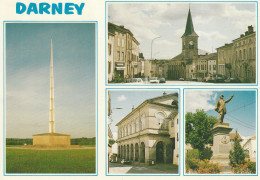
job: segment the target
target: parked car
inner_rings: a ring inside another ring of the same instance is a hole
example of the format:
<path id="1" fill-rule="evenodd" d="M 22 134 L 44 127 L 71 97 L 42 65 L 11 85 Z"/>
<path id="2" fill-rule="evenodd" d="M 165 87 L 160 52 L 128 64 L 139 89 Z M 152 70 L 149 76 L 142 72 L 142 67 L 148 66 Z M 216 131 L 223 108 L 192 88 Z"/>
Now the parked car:
<path id="1" fill-rule="evenodd" d="M 241 83 L 241 81 L 237 78 L 236 77 L 234 78 L 230 77 L 232 78 L 229 78 L 223 81 L 226 83 Z"/>
<path id="2" fill-rule="evenodd" d="M 184 81 L 184 78 L 179 78 L 179 81 Z"/>
<path id="3" fill-rule="evenodd" d="M 151 83 L 159 83 L 159 79 L 156 77 L 151 77 L 150 82 Z"/>
<path id="4" fill-rule="evenodd" d="M 197 81 L 197 78 L 192 78 L 192 81 Z"/>
<path id="5" fill-rule="evenodd" d="M 205 79 L 206 82 L 214 82 L 216 77 L 215 75 L 208 75 Z"/>
<path id="6" fill-rule="evenodd" d="M 241 80 L 235 77 L 236 78 L 230 78 L 232 84 L 233 83 L 241 83 Z"/>
<path id="7" fill-rule="evenodd" d="M 130 78 L 126 79 L 125 83 L 126 81 L 126 83 L 137 84 L 143 84 L 144 83 L 142 79 L 143 78 Z"/>
<path id="8" fill-rule="evenodd" d="M 159 83 L 166 83 L 166 82 L 165 78 L 160 78 L 159 81 Z"/>
<path id="9" fill-rule="evenodd" d="M 223 83 L 224 82 L 224 78 L 221 74 L 217 74 L 216 77 L 215 82 L 218 83 Z"/>

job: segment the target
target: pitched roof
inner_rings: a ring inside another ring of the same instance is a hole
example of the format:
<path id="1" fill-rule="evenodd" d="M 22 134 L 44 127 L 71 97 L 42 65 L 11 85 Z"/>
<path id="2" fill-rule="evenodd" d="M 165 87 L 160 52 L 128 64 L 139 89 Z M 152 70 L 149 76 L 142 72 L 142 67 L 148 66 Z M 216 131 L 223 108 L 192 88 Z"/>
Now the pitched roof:
<path id="1" fill-rule="evenodd" d="M 229 133 L 230 139 L 230 140 L 234 140 L 234 139 L 236 135 L 236 133 Z M 238 137 L 238 140 L 242 140 L 242 139 L 239 133 L 237 133 Z"/>
<path id="2" fill-rule="evenodd" d="M 256 136 L 254 136 L 250 138 L 243 144 L 243 148 L 250 140 L 256 140 Z"/>
<path id="3" fill-rule="evenodd" d="M 194 30 L 192 19 L 191 13 L 189 8 L 188 16 L 187 19 L 185 32 L 182 37 L 185 36 L 198 36 Z"/>
<path id="4" fill-rule="evenodd" d="M 120 124 L 131 115 L 137 111 L 138 111 L 138 109 L 142 107 L 144 105 L 150 103 L 148 104 L 153 104 L 161 106 L 164 106 L 170 108 L 177 107 L 174 105 L 169 105 L 155 102 L 156 100 L 163 99 L 169 97 L 177 97 L 178 99 L 178 93 L 170 93 L 172 94 L 167 94 L 162 96 L 151 98 L 146 100 L 142 103 L 136 108 L 134 109 L 120 121 L 115 125 L 118 126 Z"/>
<path id="5" fill-rule="evenodd" d="M 210 54 L 200 57 L 199 60 L 216 60 L 217 58 L 217 53 L 210 53 Z"/>
<path id="6" fill-rule="evenodd" d="M 172 60 L 178 60 L 183 59 L 183 54 L 181 52 L 180 54 L 172 58 Z"/>

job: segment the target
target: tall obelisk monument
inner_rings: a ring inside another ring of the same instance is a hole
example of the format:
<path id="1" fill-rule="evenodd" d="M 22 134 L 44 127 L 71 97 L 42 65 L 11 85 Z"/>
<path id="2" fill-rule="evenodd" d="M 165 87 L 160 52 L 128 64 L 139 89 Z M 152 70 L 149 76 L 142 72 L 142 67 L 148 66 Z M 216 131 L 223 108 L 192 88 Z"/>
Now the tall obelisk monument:
<path id="1" fill-rule="evenodd" d="M 39 134 L 33 135 L 33 144 L 34 146 L 38 146 L 43 148 L 48 147 L 56 147 L 54 148 L 61 147 L 69 147 L 70 145 L 70 135 L 66 134 L 55 133 L 55 129 L 54 112 L 54 85 L 53 66 L 53 53 L 52 38 L 51 41 L 51 56 L 50 75 L 50 101 L 49 120 L 49 133 Z"/>
<path id="2" fill-rule="evenodd" d="M 51 41 L 51 58 L 50 75 L 50 103 L 49 120 L 49 133 L 55 133 L 55 129 L 54 112 L 54 87 L 53 70 L 53 53 L 52 38 Z"/>

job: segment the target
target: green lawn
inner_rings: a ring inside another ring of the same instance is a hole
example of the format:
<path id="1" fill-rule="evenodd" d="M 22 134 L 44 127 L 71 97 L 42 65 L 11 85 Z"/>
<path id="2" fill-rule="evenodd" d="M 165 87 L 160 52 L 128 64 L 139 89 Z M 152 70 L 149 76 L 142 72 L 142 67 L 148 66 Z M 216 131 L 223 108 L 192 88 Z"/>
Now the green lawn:
<path id="1" fill-rule="evenodd" d="M 81 149 L 59 150 L 38 150 L 22 149 L 18 149 L 6 148 L 6 173 L 95 173 L 96 171 L 95 153 L 95 149 Z"/>

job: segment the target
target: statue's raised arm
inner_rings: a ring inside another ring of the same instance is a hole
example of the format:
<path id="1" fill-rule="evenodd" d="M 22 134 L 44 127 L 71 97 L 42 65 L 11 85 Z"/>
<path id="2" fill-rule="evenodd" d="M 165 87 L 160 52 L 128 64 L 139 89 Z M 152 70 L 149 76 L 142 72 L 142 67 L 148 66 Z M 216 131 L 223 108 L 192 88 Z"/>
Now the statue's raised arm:
<path id="1" fill-rule="evenodd" d="M 231 97 L 224 102 L 227 103 L 235 96 L 233 95 L 231 96 L 229 96 Z"/>

